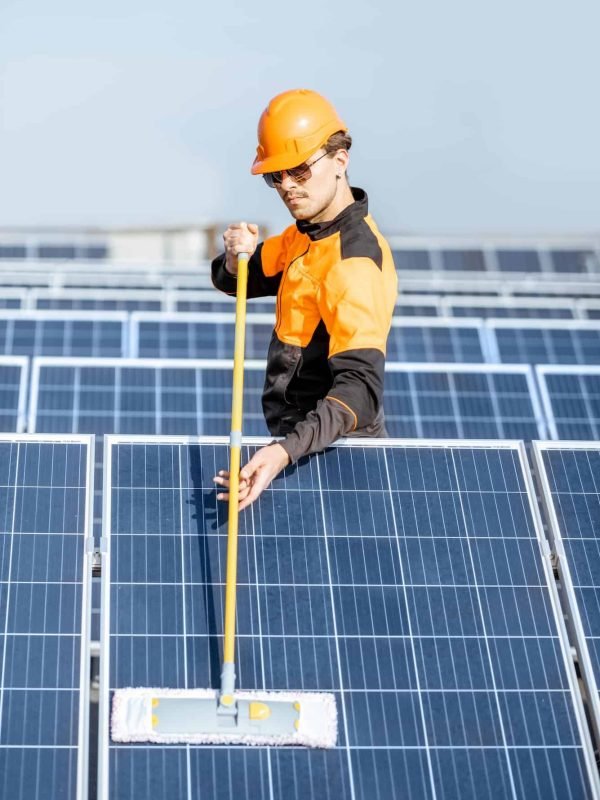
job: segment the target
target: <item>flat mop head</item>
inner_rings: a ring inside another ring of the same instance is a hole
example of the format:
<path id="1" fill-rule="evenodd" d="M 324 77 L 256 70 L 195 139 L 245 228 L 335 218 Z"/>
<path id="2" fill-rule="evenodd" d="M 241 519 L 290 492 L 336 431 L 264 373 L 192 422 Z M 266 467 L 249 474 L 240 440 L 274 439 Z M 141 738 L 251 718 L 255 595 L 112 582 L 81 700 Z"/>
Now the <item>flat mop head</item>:
<path id="1" fill-rule="evenodd" d="M 330 693 L 237 691 L 230 713 L 224 713 L 219 702 L 219 692 L 214 690 L 192 689 L 127 688 L 114 691 L 111 732 L 113 741 L 122 742 L 186 743 L 195 744 L 243 744 L 259 746 L 297 745 L 318 748 L 333 748 L 337 740 L 337 713 L 334 695 Z"/>

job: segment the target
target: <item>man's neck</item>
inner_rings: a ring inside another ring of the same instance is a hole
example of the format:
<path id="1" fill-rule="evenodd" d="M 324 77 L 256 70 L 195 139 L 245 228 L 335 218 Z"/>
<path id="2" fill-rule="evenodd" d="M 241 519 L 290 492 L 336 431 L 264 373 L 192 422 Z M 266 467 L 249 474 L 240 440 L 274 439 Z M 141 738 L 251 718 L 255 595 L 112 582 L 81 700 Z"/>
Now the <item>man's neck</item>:
<path id="1" fill-rule="evenodd" d="M 350 205 L 355 202 L 350 186 L 345 179 L 343 185 L 339 186 L 334 198 L 329 205 L 313 218 L 307 221 L 314 223 L 319 223 L 331 221 L 337 217 L 342 211 Z"/>

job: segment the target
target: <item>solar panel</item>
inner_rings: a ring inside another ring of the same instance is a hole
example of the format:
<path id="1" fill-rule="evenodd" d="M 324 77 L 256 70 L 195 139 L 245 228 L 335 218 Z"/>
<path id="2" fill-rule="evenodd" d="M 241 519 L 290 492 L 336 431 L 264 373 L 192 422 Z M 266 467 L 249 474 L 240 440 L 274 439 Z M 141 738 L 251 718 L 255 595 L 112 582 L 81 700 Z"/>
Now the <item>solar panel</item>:
<path id="1" fill-rule="evenodd" d="M 472 249 L 470 250 L 442 250 L 440 254 L 443 269 L 449 271 L 480 272 L 484 272 L 486 268 L 483 251 Z"/>
<path id="2" fill-rule="evenodd" d="M 212 358 L 223 359 L 232 357 L 234 349 L 234 331 L 235 313 L 221 314 L 170 313 L 156 314 L 135 311 L 131 316 L 130 340 L 132 357 L 153 358 Z M 273 314 L 258 314 L 248 313 L 246 331 L 246 357 L 250 359 L 264 358 L 267 353 L 273 330 L 274 318 Z"/>
<path id="3" fill-rule="evenodd" d="M 361 798 L 376 800 L 413 797 L 462 798 L 480 797 L 557 798 L 590 796 L 599 783 L 549 563 L 543 554 L 541 524 L 528 482 L 525 451 L 515 443 L 357 442 L 336 447 L 287 470 L 241 518 L 238 623 L 239 678 L 244 688 L 326 690 L 336 692 L 340 723 L 339 745 L 330 752 L 290 748 L 123 745 L 109 741 L 108 715 L 111 690 L 128 686 L 218 686 L 226 517 L 216 500 L 211 478 L 228 460 L 225 441 L 107 439 L 105 529 L 103 663 L 101 702 L 99 797 L 198 796 Z"/>
<path id="4" fill-rule="evenodd" d="M 31 307 L 41 309 L 103 310 L 134 311 L 138 310 L 155 311 L 166 310 L 167 293 L 160 289 L 147 289 L 134 291 L 126 289 L 70 289 L 62 288 L 44 290 L 40 289 L 32 290 L 30 296 Z"/>
<path id="5" fill-rule="evenodd" d="M 231 411 L 232 361 L 128 359 L 63 359 L 46 357 L 33 360 L 28 430 L 39 432 L 162 434 L 204 434 L 225 435 L 229 433 Z M 244 430 L 249 435 L 267 435 L 261 404 L 265 361 L 245 363 Z"/>
<path id="6" fill-rule="evenodd" d="M 590 321 L 551 320 L 542 322 L 535 320 L 494 320 L 484 322 L 491 335 L 490 344 L 492 359 L 505 363 L 578 364 L 600 364 L 600 324 Z"/>
<path id="7" fill-rule="evenodd" d="M 22 356 L 0 356 L 0 431 L 7 432 L 21 432 L 25 429 L 26 417 L 26 401 L 27 395 L 29 358 Z"/>
<path id="8" fill-rule="evenodd" d="M 600 272 L 597 254 L 591 250 L 567 249 L 551 250 L 550 255 L 553 271 L 563 273 L 577 273 Z"/>
<path id="9" fill-rule="evenodd" d="M 577 304 L 579 313 L 584 318 L 592 320 L 600 320 L 600 300 L 586 299 L 584 300 L 579 300 Z"/>
<path id="10" fill-rule="evenodd" d="M 29 311 L 14 311 L 2 310 L 0 314 L 0 353 L 7 355 L 24 355 L 31 356 L 42 355 L 121 356 L 126 354 L 127 315 L 121 312 Z"/>
<path id="11" fill-rule="evenodd" d="M 204 312 L 231 313 L 235 311 L 236 298 L 227 295 L 217 290 L 201 290 L 191 291 L 174 291 L 170 298 L 174 311 L 183 312 Z M 259 313 L 274 314 L 275 310 L 276 298 L 274 297 L 252 298 L 248 299 L 248 311 L 252 313 Z"/>
<path id="12" fill-rule="evenodd" d="M 392 253 L 396 269 L 400 271 L 414 271 L 431 270 L 430 253 L 426 250 L 393 249 Z"/>
<path id="13" fill-rule="evenodd" d="M 10 289 L 4 288 L 0 295 L 0 309 L 17 309 L 22 307 L 25 305 L 26 297 L 26 291 L 23 289 Z"/>
<path id="14" fill-rule="evenodd" d="M 536 370 L 541 396 L 551 439 L 592 440 L 600 439 L 600 367 L 563 366 L 537 365 Z"/>
<path id="15" fill-rule="evenodd" d="M 89 522 L 90 459 L 93 446 L 90 437 L 47 437 L 0 434 L 0 796 L 12 800 L 45 800 L 49 798 L 87 798 L 89 679 L 88 615 L 92 564 L 86 547 L 90 533 Z"/>
<path id="16" fill-rule="evenodd" d="M 525 318 L 572 319 L 577 315 L 573 301 L 550 298 L 522 298 L 506 297 L 498 298 L 454 296 L 445 296 L 440 303 L 445 313 L 452 316 L 468 317 Z"/>
<path id="17" fill-rule="evenodd" d="M 384 398 L 386 429 L 391 437 L 445 438 L 522 439 L 527 441 L 546 436 L 546 428 L 530 366 L 441 364 L 397 364 L 387 362 L 386 367 Z"/>
<path id="18" fill-rule="evenodd" d="M 499 271 L 504 272 L 514 272 L 535 273 L 540 272 L 541 266 L 539 256 L 537 251 L 533 249 L 529 250 L 509 249 L 499 249 L 494 252 L 496 262 L 496 266 Z"/>
<path id="19" fill-rule="evenodd" d="M 597 737 L 600 733 L 600 623 L 600 446 L 597 442 L 535 442 L 534 449 L 536 465 L 548 514 L 550 534 L 563 593 L 566 619 L 569 623 L 572 642 L 577 651 L 579 667 L 586 686 L 593 726 Z"/>
<path id="20" fill-rule="evenodd" d="M 484 332 L 480 320 L 443 318 L 417 317 L 405 319 L 394 316 L 387 343 L 387 357 L 389 361 L 408 362 L 445 362 L 480 363 L 486 360 L 486 346 Z"/>

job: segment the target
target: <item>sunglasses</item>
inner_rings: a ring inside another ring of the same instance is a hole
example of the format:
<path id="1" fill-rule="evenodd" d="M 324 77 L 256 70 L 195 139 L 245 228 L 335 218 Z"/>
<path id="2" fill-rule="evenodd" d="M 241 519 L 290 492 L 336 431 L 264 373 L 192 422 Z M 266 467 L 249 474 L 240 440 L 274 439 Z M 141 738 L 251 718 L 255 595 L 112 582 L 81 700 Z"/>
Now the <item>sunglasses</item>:
<path id="1" fill-rule="evenodd" d="M 263 178 L 270 188 L 274 188 L 282 183 L 285 172 L 293 182 L 302 183 L 308 180 L 312 176 L 311 167 L 324 157 L 329 154 L 326 152 L 311 163 L 304 163 L 296 167 L 280 171 L 277 171 L 263 174 Z"/>

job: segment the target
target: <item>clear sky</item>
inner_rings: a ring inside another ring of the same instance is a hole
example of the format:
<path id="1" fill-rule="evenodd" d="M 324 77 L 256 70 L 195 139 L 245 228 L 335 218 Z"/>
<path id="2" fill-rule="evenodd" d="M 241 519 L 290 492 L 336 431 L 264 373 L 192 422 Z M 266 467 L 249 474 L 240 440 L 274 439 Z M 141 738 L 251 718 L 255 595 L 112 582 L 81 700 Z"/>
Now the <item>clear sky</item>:
<path id="1" fill-rule="evenodd" d="M 268 0 L 242 4 L 224 0 L 104 0 L 100 3 L 58 0 L 1 0 L 0 13 L 0 225 L 71 224 L 150 224 L 239 219 L 264 222 L 276 229 L 288 224 L 288 215 L 274 191 L 248 172 L 254 155 L 257 119 L 271 96 L 289 88 L 306 87 L 318 90 L 334 102 L 354 137 L 350 168 L 352 183 L 368 190 L 372 212 L 384 232 L 575 232 L 600 230 L 600 2 L 596 0 L 452 0 L 287 3 Z"/>

